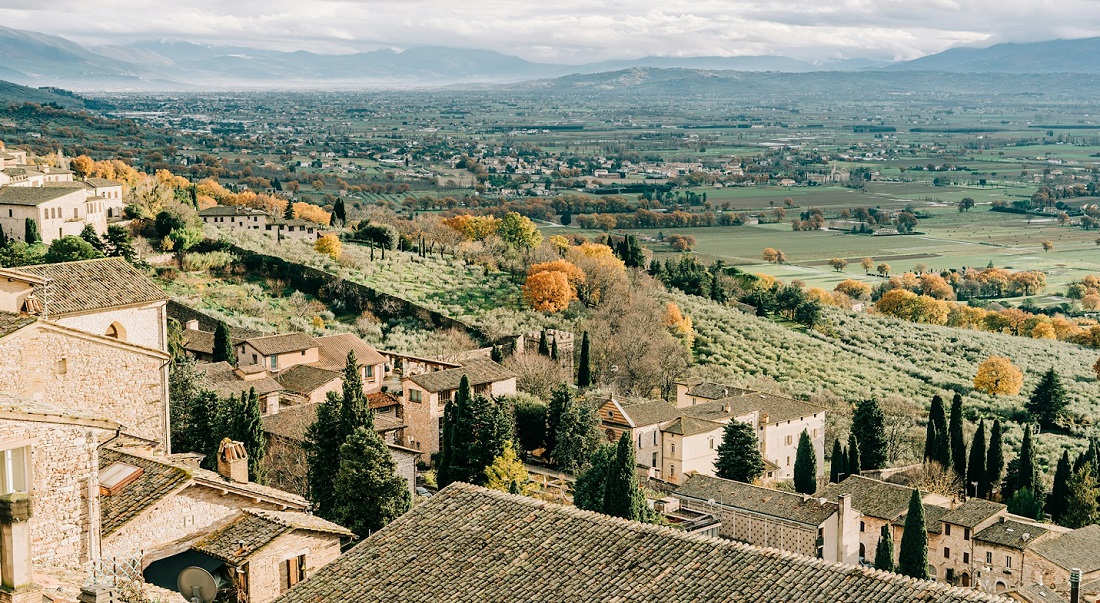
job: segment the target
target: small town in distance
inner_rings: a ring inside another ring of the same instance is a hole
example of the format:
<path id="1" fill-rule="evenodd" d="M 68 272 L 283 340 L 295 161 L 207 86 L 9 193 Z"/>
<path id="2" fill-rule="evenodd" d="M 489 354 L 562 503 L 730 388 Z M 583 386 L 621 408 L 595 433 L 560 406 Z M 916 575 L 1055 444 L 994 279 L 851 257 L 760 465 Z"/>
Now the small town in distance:
<path id="1" fill-rule="evenodd" d="M 1085 6 L 928 7 L 926 13 L 866 6 L 838 15 L 752 3 L 693 6 L 502 6 L 491 22 L 436 0 L 418 4 L 433 20 L 396 5 L 218 7 L 196 1 L 156 9 L 128 0 L 47 21 L 1 6 L 0 13 L 0 212 L 0 603 L 289 603 L 610 601 L 1098 603 L 1100 594 L 1100 36 L 1100 20 Z"/>

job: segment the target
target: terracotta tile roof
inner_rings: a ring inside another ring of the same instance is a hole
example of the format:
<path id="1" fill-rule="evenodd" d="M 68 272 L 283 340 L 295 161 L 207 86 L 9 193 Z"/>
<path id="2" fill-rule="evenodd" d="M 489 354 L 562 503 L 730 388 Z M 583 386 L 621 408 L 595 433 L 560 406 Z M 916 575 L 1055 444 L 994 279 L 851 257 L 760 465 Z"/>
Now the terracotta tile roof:
<path id="1" fill-rule="evenodd" d="M 62 198 L 69 195 L 73 194 L 76 189 L 69 187 L 39 187 L 17 186 L 0 187 L 0 205 L 35 206 Z M 13 174 L 6 168 L 4 172 L 10 175 L 23 175 L 21 174 Z"/>
<path id="2" fill-rule="evenodd" d="M 203 372 L 211 389 L 220 396 L 225 397 L 238 395 L 243 392 L 247 392 L 251 389 L 255 389 L 257 394 L 262 396 L 268 394 L 284 390 L 284 386 L 274 379 L 269 377 L 250 380 L 245 380 L 239 377 L 231 365 L 224 361 L 222 362 L 197 364 L 196 368 Z"/>
<path id="3" fill-rule="evenodd" d="M 5 312 L 0 312 L 0 338 L 4 337 L 21 329 L 35 322 L 37 318 L 28 316 L 19 316 L 21 315 Z"/>
<path id="4" fill-rule="evenodd" d="M 265 416 L 261 419 L 264 432 L 276 436 L 299 442 L 305 442 L 307 429 L 316 421 L 317 404 L 300 404 L 281 409 L 278 413 Z M 375 430 L 379 433 L 383 433 L 406 427 L 404 421 L 390 417 L 376 414 L 374 418 Z"/>
<path id="5" fill-rule="evenodd" d="M 314 516 L 296 512 L 280 512 L 257 509 L 246 509 L 239 518 L 202 538 L 192 546 L 193 550 L 209 555 L 233 565 L 240 565 L 261 549 L 275 541 L 278 537 L 296 530 L 304 530 L 332 534 L 344 537 L 354 536 L 350 531 L 339 525 Z"/>
<path id="6" fill-rule="evenodd" d="M 1022 523 L 1007 519 L 1003 521 L 998 521 L 978 532 L 974 536 L 975 540 L 981 541 L 1016 549 L 1023 549 L 1028 543 L 1050 532 L 1046 528 Z"/>
<path id="7" fill-rule="evenodd" d="M 350 333 L 345 333 L 314 338 L 319 352 L 319 361 L 311 364 L 319 368 L 335 371 L 342 371 L 345 367 L 349 351 L 355 351 L 357 359 L 360 365 L 376 365 L 385 364 L 386 360 L 376 349 L 362 341 L 359 337 Z"/>
<path id="8" fill-rule="evenodd" d="M 195 309 L 170 299 L 167 304 L 167 316 L 177 319 L 184 327 L 189 320 L 197 320 L 199 331 L 211 333 L 211 347 L 212 345 L 212 334 L 216 330 L 219 320 Z M 231 337 L 234 341 L 264 336 L 269 334 L 261 331 L 229 325 Z"/>
<path id="9" fill-rule="evenodd" d="M 960 505 L 943 516 L 942 521 L 967 528 L 973 528 L 996 515 L 1005 513 L 1007 508 L 1005 505 L 979 498 L 970 498 Z"/>
<path id="10" fill-rule="evenodd" d="M 698 474 L 691 474 L 683 484 L 673 492 L 674 496 L 691 498 L 703 501 L 714 500 L 717 504 L 804 524 L 817 526 L 836 513 L 839 505 L 832 502 L 821 502 L 819 498 L 805 497 L 799 494 L 771 489 L 740 482 Z"/>
<path id="11" fill-rule="evenodd" d="M 633 427 L 639 427 L 657 424 L 674 419 L 680 415 L 679 410 L 671 404 L 662 400 L 646 400 L 635 403 L 627 403 L 620 401 L 620 406 Z"/>
<path id="12" fill-rule="evenodd" d="M 335 371 L 322 369 L 315 366 L 302 364 L 280 371 L 274 379 L 287 390 L 301 394 L 307 395 L 336 379 L 342 379 L 342 373 Z"/>
<path id="13" fill-rule="evenodd" d="M 192 470 L 192 475 L 197 484 L 205 486 L 213 486 L 219 489 L 224 489 L 230 491 L 236 491 L 269 499 L 296 509 L 308 509 L 310 505 L 306 499 L 298 495 L 252 482 L 244 483 L 233 481 L 213 471 L 202 469 Z"/>
<path id="14" fill-rule="evenodd" d="M 263 355 L 275 355 L 307 350 L 317 346 L 316 341 L 306 333 L 299 332 L 251 338 L 244 341 Z"/>
<path id="15" fill-rule="evenodd" d="M 695 397 L 716 400 L 732 396 L 736 396 L 752 392 L 750 390 L 733 386 L 708 382 L 702 382 L 687 391 L 687 395 Z"/>
<path id="16" fill-rule="evenodd" d="M 1078 568 L 1085 574 L 1100 570 L 1100 525 L 1092 524 L 1032 545 L 1031 550 L 1064 569 Z"/>
<path id="17" fill-rule="evenodd" d="M 851 494 L 852 507 L 871 517 L 892 521 L 907 513 L 912 491 L 909 487 L 889 483 L 860 476 L 849 476 L 837 484 L 829 484 L 815 495 L 835 502 L 840 494 Z"/>
<path id="18" fill-rule="evenodd" d="M 139 467 L 143 472 L 139 478 L 113 495 L 99 497 L 102 522 L 102 535 L 106 537 L 119 529 L 124 525 L 171 494 L 183 488 L 190 482 L 191 476 L 185 468 L 109 448 L 104 448 L 99 450 L 99 468 L 101 472 L 115 462 L 120 462 Z"/>
<path id="19" fill-rule="evenodd" d="M 463 374 L 467 376 L 471 386 L 482 385 L 506 380 L 517 376 L 513 372 L 499 364 L 490 360 L 472 360 L 463 362 L 462 366 L 458 368 L 435 371 L 414 375 L 409 378 L 412 382 L 429 392 L 438 392 L 458 389 Z"/>
<path id="20" fill-rule="evenodd" d="M 210 355 L 213 353 L 214 345 L 214 333 L 210 332 L 188 329 L 184 329 L 182 333 L 183 344 L 184 349 L 192 352 Z"/>
<path id="21" fill-rule="evenodd" d="M 399 601 L 406 603 L 487 601 L 738 602 L 742 601 L 880 603 L 888 601 L 959 603 L 969 601 L 1007 601 L 998 596 L 859 567 L 840 565 L 784 552 L 648 525 L 456 482 L 417 506 L 276 600 L 280 603 L 303 603 Z"/>
<path id="22" fill-rule="evenodd" d="M 123 258 L 112 257 L 80 261 L 19 267 L 16 271 L 49 279 L 48 294 L 39 296 L 50 315 L 65 314 L 168 300 L 168 296 L 150 279 Z"/>
<path id="23" fill-rule="evenodd" d="M 387 408 L 400 405 L 402 400 L 394 394 L 389 392 L 376 392 L 367 395 L 369 406 L 372 409 Z"/>
<path id="24" fill-rule="evenodd" d="M 214 206 L 197 212 L 200 217 L 229 216 L 267 216 L 268 214 L 262 210 L 241 206 Z"/>
<path id="25" fill-rule="evenodd" d="M 950 511 L 946 508 L 933 505 L 925 504 L 924 511 L 926 531 L 933 534 L 942 534 L 944 530 L 942 522 L 944 516 Z M 907 511 L 891 522 L 894 525 L 904 527 L 907 517 Z"/>
<path id="26" fill-rule="evenodd" d="M 722 424 L 716 422 L 698 419 L 688 416 L 682 416 L 675 419 L 665 426 L 661 428 L 662 432 L 670 433 L 685 436 L 691 436 L 711 432 L 723 428 Z"/>

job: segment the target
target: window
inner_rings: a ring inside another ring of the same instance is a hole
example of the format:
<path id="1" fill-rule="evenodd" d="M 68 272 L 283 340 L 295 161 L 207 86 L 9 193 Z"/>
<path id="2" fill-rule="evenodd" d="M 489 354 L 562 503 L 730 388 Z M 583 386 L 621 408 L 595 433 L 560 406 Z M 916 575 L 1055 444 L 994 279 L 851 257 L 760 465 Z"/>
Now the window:
<path id="1" fill-rule="evenodd" d="M 655 451 L 654 453 L 652 453 L 651 463 L 651 467 L 656 468 L 658 465 L 658 455 Z"/>
<path id="2" fill-rule="evenodd" d="M 278 366 L 278 355 L 269 355 L 270 370 L 277 370 Z"/>
<path id="3" fill-rule="evenodd" d="M 365 368 L 366 374 L 366 378 L 374 378 L 374 365 L 366 365 Z"/>
<path id="4" fill-rule="evenodd" d="M 669 468 L 669 477 L 670 479 L 675 478 L 675 469 L 674 465 L 670 465 Z"/>
<path id="5" fill-rule="evenodd" d="M 950 559 L 950 548 L 945 546 L 944 551 L 944 558 L 946 559 Z"/>
<path id="6" fill-rule="evenodd" d="M 419 403 L 423 401 L 421 397 L 422 393 L 420 389 L 409 389 L 409 398 L 410 402 L 414 402 Z"/>
<path id="7" fill-rule="evenodd" d="M 258 358 L 256 354 L 252 354 L 252 364 L 257 364 L 258 362 Z"/>
<path id="8" fill-rule="evenodd" d="M 306 355 L 306 351 L 304 350 L 301 351 L 301 356 L 305 356 Z"/>
<path id="9" fill-rule="evenodd" d="M 1011 568 L 1012 566 L 1012 556 L 1008 555 L 1006 555 L 1005 567 L 1007 568 Z"/>
<path id="10" fill-rule="evenodd" d="M 653 435 L 653 445 L 657 445 L 658 443 L 658 435 L 657 431 L 654 431 L 652 435 Z"/>
<path id="11" fill-rule="evenodd" d="M 860 532 L 864 532 L 865 530 L 865 523 L 864 521 L 860 521 Z"/>
<path id="12" fill-rule="evenodd" d="M 970 556 L 969 552 L 964 552 L 963 555 L 963 563 L 965 564 L 969 564 L 970 562 Z"/>
<path id="13" fill-rule="evenodd" d="M 970 541 L 970 529 L 968 528 L 964 528 L 964 540 Z"/>
<path id="14" fill-rule="evenodd" d="M 985 559 L 985 563 L 988 565 L 992 565 L 993 562 L 992 557 L 993 556 L 992 552 L 986 552 Z"/>
<path id="15" fill-rule="evenodd" d="M 786 465 L 788 466 L 792 465 L 791 464 L 790 456 L 787 456 L 786 459 Z"/>
<path id="16" fill-rule="evenodd" d="M 642 448 L 643 444 L 643 437 L 640 433 L 638 436 L 638 444 L 637 444 L 639 449 Z"/>
<path id="17" fill-rule="evenodd" d="M 709 447 L 712 451 L 715 448 L 714 443 L 714 439 L 713 437 L 709 437 L 708 440 Z"/>
<path id="18" fill-rule="evenodd" d="M 56 362 L 55 369 L 55 373 L 58 375 L 63 375 L 67 374 L 67 359 L 61 358 Z"/>
<path id="19" fill-rule="evenodd" d="M 613 418 L 614 414 L 612 410 L 611 412 L 610 409 L 607 414 L 608 414 L 608 418 Z"/>
<path id="20" fill-rule="evenodd" d="M 946 537 L 951 535 L 951 524 L 946 524 L 946 522 L 944 526 L 945 533 Z"/>
<path id="21" fill-rule="evenodd" d="M 672 442 L 670 444 L 670 454 L 675 454 L 675 444 L 676 443 Z"/>
<path id="22" fill-rule="evenodd" d="M 9 494 L 15 492 L 29 492 L 31 487 L 30 464 L 30 446 L 24 446 L 0 451 L 0 495 Z"/>
<path id="23" fill-rule="evenodd" d="M 818 436 L 818 428 L 817 430 L 816 428 L 812 430 L 812 438 L 816 439 Z"/>
<path id="24" fill-rule="evenodd" d="M 306 564 L 305 555 L 300 555 L 280 562 L 280 582 L 281 592 L 285 592 L 298 583 L 305 579 Z"/>
<path id="25" fill-rule="evenodd" d="M 792 435 L 787 435 L 785 438 L 785 444 L 789 446 L 790 445 L 792 445 Z"/>

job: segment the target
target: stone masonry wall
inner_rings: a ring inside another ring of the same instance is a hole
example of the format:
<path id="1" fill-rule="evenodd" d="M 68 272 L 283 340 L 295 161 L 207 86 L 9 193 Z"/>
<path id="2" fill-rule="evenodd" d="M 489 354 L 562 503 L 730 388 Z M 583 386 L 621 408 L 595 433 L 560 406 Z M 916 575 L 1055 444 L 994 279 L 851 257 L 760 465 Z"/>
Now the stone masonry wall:
<path id="1" fill-rule="evenodd" d="M 97 335 L 104 335 L 112 324 L 116 322 L 122 326 L 125 332 L 124 341 L 145 347 L 167 352 L 166 315 L 165 302 L 156 302 L 142 306 L 84 314 L 65 316 L 56 320 L 61 325 Z"/>
<path id="2" fill-rule="evenodd" d="M 337 535 L 297 530 L 280 537 L 262 549 L 248 561 L 249 603 L 268 603 L 281 595 L 280 565 L 284 560 L 304 554 L 306 558 L 306 578 L 310 576 L 319 569 L 337 558 L 340 553 L 340 541 Z"/>
<path id="3" fill-rule="evenodd" d="M 46 393 L 50 400 L 83 413 L 90 413 L 122 424 L 125 433 L 160 442 L 167 442 L 166 408 L 167 386 L 162 359 L 126 348 L 75 336 L 53 330 L 38 323 L 0 341 L 0 391 L 31 398 Z"/>

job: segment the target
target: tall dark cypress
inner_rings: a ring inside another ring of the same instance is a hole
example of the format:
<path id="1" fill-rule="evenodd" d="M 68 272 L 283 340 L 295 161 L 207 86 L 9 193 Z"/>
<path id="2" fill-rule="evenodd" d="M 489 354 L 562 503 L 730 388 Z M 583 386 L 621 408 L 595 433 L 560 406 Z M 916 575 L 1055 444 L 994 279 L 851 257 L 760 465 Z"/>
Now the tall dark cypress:
<path id="1" fill-rule="evenodd" d="M 470 430 L 470 407 L 472 396 L 468 377 L 464 374 L 453 399 L 444 408 L 444 429 L 442 447 L 437 472 L 437 485 L 443 487 L 455 481 L 466 481 L 469 470 L 469 442 L 465 439 Z"/>
<path id="2" fill-rule="evenodd" d="M 343 199 L 338 199 L 334 204 L 332 216 L 334 222 L 341 226 L 345 224 L 347 219 L 345 205 Z"/>
<path id="3" fill-rule="evenodd" d="M 549 356 L 550 352 L 546 329 L 540 333 L 540 338 L 538 346 L 538 352 L 540 355 Z"/>
<path id="4" fill-rule="evenodd" d="M 24 240 L 29 245 L 43 242 L 39 231 L 38 224 L 35 219 L 29 217 L 25 219 L 25 227 Z"/>
<path id="5" fill-rule="evenodd" d="M 985 438 L 985 429 L 984 420 L 981 420 L 972 440 L 967 468 L 966 482 L 964 490 L 967 496 L 973 495 L 983 498 L 988 497 L 989 484 L 985 469 L 987 452 Z"/>
<path id="6" fill-rule="evenodd" d="M 237 361 L 228 326 L 224 321 L 218 321 L 214 334 L 213 353 L 213 362 L 226 362 L 236 367 Z"/>
<path id="7" fill-rule="evenodd" d="M 804 494 L 813 494 L 817 489 L 817 458 L 808 432 L 804 429 L 799 438 L 794 467 L 794 485 L 796 492 Z"/>
<path id="8" fill-rule="evenodd" d="M 874 569 L 891 572 L 895 571 L 895 566 L 893 557 L 894 551 L 893 541 L 891 532 L 892 528 L 890 524 L 886 524 L 881 527 L 880 532 L 880 537 L 876 547 L 874 563 Z"/>
<path id="9" fill-rule="evenodd" d="M 559 359 L 559 354 L 557 340 L 555 336 L 551 344 L 550 354 L 549 355 L 551 359 L 555 361 Z"/>
<path id="10" fill-rule="evenodd" d="M 961 480 L 965 480 L 967 475 L 966 467 L 967 463 L 966 452 L 966 444 L 963 431 L 962 398 L 960 394 L 956 393 L 952 402 L 948 432 L 950 441 L 953 468 Z"/>
<path id="11" fill-rule="evenodd" d="M 1068 490 L 1068 484 L 1072 471 L 1068 451 L 1064 450 L 1061 458 L 1058 463 L 1054 477 L 1051 493 L 1046 502 L 1046 510 L 1052 521 L 1058 522 L 1065 512 Z"/>
<path id="12" fill-rule="evenodd" d="M 609 468 L 604 485 L 603 512 L 608 515 L 637 521 L 641 520 L 646 509 L 646 502 L 638 483 L 633 441 L 629 433 L 624 431 L 617 444 L 615 457 Z"/>
<path id="13" fill-rule="evenodd" d="M 590 387 L 592 383 L 589 334 L 586 330 L 582 336 L 582 340 L 577 378 L 577 386 L 582 389 Z"/>
<path id="14" fill-rule="evenodd" d="M 927 568 L 928 562 L 927 537 L 924 509 L 919 491 L 914 488 L 911 497 L 900 546 L 899 560 L 897 568 L 898 573 L 914 578 L 923 580 L 928 578 Z"/>
<path id="15" fill-rule="evenodd" d="M 1002 440 L 1002 431 L 999 419 L 994 421 L 990 434 L 988 452 L 986 466 L 986 476 L 990 486 L 990 494 L 999 490 L 1002 477 L 1003 479 L 1005 465 Z"/>
<path id="16" fill-rule="evenodd" d="M 949 440 L 945 410 L 942 397 L 937 394 L 933 396 L 929 415 L 930 427 L 926 436 L 926 452 L 929 460 L 934 460 L 946 468 L 952 466 L 951 459 L 951 450 Z M 927 434 L 932 436 L 931 445 L 927 440 Z"/>
<path id="17" fill-rule="evenodd" d="M 1024 434 L 1017 466 L 1018 470 L 1017 475 L 1016 490 L 1022 490 L 1026 488 L 1038 497 L 1037 484 L 1038 471 L 1035 462 L 1035 455 L 1032 441 L 1031 428 L 1029 424 L 1023 424 Z"/>
<path id="18" fill-rule="evenodd" d="M 937 461 L 936 444 L 937 444 L 936 423 L 929 417 L 926 428 L 926 434 L 924 454 L 923 458 L 924 462 Z"/>
<path id="19" fill-rule="evenodd" d="M 854 433 L 850 433 L 849 436 L 847 454 L 847 475 L 860 475 L 861 471 L 861 457 L 859 443 Z"/>
<path id="20" fill-rule="evenodd" d="M 843 448 L 838 438 L 834 442 L 830 459 L 830 483 L 839 483 L 846 476 L 847 464 L 846 456 Z"/>

